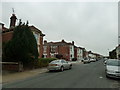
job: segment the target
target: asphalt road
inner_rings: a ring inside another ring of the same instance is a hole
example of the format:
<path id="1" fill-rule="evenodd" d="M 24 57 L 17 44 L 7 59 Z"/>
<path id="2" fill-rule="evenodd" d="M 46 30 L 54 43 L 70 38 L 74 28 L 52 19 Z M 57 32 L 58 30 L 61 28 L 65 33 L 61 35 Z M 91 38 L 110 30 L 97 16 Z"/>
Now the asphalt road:
<path id="1" fill-rule="evenodd" d="M 112 79 L 106 78 L 105 74 L 104 69 L 103 61 L 101 60 L 102 61 L 92 62 L 88 64 L 74 64 L 72 69 L 70 70 L 66 70 L 62 72 L 48 72 L 34 76 L 35 77 L 24 79 L 25 80 L 21 80 L 7 84 L 5 84 L 4 83 L 3 88 L 120 88 L 120 81 L 116 79 Z"/>

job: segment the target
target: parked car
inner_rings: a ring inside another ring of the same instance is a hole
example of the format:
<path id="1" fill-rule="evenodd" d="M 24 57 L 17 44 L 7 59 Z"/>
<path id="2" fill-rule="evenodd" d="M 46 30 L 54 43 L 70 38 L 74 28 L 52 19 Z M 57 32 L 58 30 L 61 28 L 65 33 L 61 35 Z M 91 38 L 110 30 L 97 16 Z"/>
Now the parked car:
<path id="1" fill-rule="evenodd" d="M 104 62 L 108 60 L 108 58 L 104 58 L 103 61 Z"/>
<path id="2" fill-rule="evenodd" d="M 106 60 L 104 64 L 105 66 L 106 77 L 120 78 L 120 60 L 116 59 L 110 59 Z"/>
<path id="3" fill-rule="evenodd" d="M 81 62 L 83 62 L 84 58 L 81 58 Z"/>
<path id="4" fill-rule="evenodd" d="M 93 58 L 92 59 L 91 57 L 90 62 L 95 62 L 97 60 Z"/>
<path id="5" fill-rule="evenodd" d="M 86 58 L 86 59 L 83 60 L 83 62 L 84 64 L 89 63 L 90 63 L 90 60 Z"/>
<path id="6" fill-rule="evenodd" d="M 55 60 L 49 63 L 48 68 L 49 71 L 56 70 L 64 71 L 66 69 L 71 69 L 72 68 L 72 64 L 71 63 L 66 61 L 66 60 L 61 59 L 59 60 Z"/>

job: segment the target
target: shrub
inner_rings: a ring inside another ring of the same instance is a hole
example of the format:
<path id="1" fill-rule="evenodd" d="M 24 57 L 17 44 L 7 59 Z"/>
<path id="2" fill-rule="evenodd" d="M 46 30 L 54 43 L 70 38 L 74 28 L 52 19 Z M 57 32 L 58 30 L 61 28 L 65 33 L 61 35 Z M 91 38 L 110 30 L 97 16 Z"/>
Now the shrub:
<path id="1" fill-rule="evenodd" d="M 58 58 L 39 58 L 35 64 L 35 68 L 47 67 L 50 62 L 57 59 Z"/>

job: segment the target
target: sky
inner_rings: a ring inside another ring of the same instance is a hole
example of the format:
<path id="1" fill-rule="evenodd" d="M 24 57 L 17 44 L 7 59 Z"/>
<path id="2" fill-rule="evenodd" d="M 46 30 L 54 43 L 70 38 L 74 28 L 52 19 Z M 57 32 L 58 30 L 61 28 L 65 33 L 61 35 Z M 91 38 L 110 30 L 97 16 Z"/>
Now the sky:
<path id="1" fill-rule="evenodd" d="M 117 46 L 118 42 L 118 3 L 116 2 L 3 2 L 2 5 L 2 23 L 4 23 L 6 27 L 9 27 L 10 23 L 10 17 L 12 14 L 12 8 L 14 8 L 17 19 L 22 19 L 22 22 L 26 22 L 27 20 L 29 21 L 29 25 L 33 25 L 42 31 L 45 35 L 44 40 L 47 40 L 48 42 L 53 41 L 60 41 L 63 39 L 68 42 L 70 42 L 74 41 L 76 46 L 86 48 L 86 50 L 101 54 L 102 55 L 108 55 L 108 52 L 112 50 Z"/>

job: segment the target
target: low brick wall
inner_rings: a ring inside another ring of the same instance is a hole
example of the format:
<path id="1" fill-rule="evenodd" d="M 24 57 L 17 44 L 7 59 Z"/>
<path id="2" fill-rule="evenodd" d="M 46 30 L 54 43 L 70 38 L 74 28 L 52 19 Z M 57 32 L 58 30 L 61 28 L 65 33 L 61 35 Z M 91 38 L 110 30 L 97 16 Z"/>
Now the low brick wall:
<path id="1" fill-rule="evenodd" d="M 23 71 L 23 64 L 19 62 L 2 62 L 2 70 L 14 71 L 18 71 L 19 72 Z"/>

